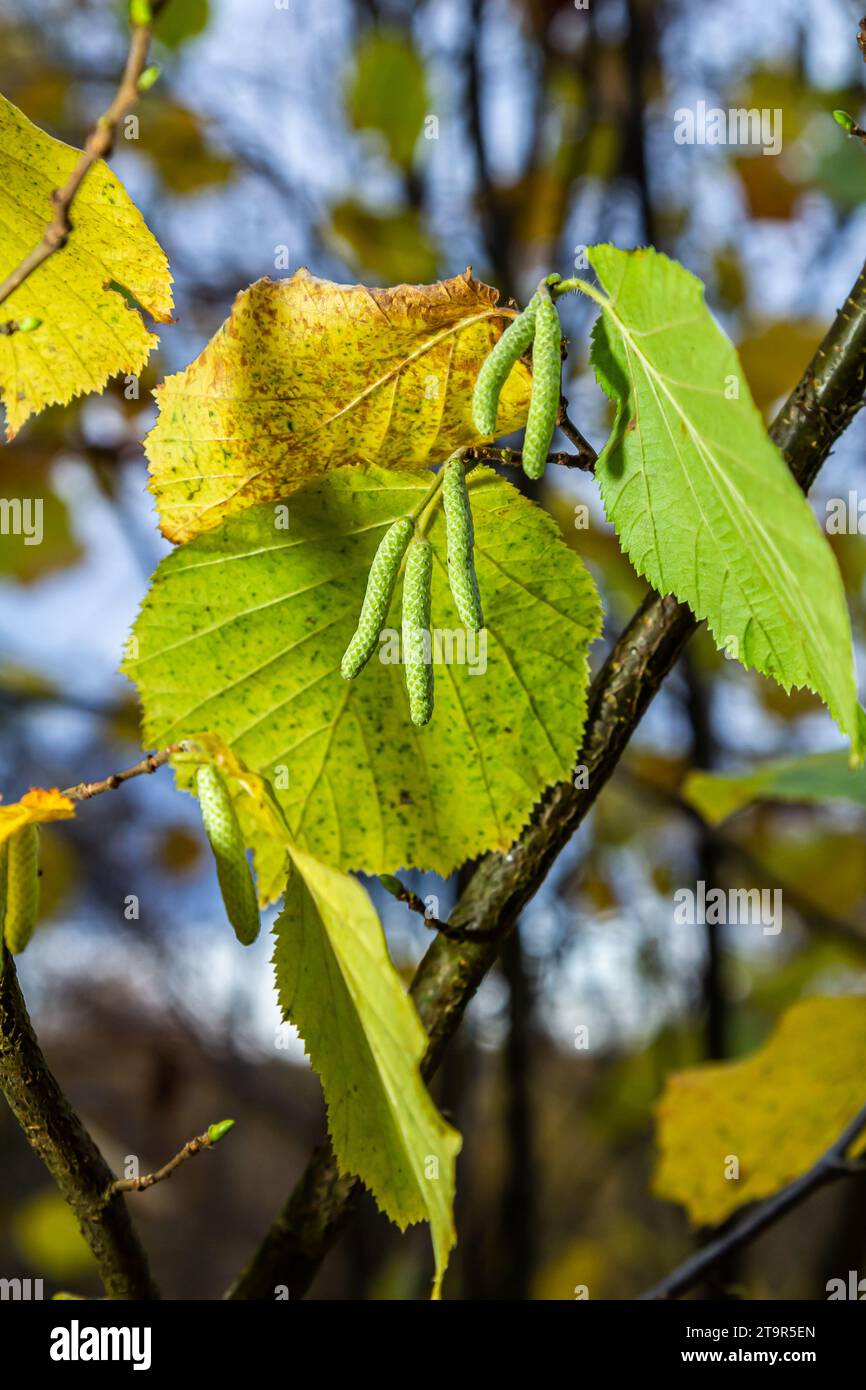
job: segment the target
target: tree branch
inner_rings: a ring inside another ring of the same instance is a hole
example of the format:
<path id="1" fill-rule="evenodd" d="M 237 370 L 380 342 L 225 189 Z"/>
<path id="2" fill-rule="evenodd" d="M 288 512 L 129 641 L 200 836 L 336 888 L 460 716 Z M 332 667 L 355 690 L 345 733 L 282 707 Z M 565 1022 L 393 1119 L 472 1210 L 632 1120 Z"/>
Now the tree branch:
<path id="1" fill-rule="evenodd" d="M 107 1195 L 109 1198 L 116 1193 L 145 1191 L 157 1183 L 171 1177 L 177 1168 L 204 1150 L 212 1147 L 235 1125 L 233 1120 L 225 1120 L 213 1125 L 204 1133 L 190 1140 L 165 1164 L 154 1172 L 134 1178 L 118 1179 L 111 1182 Z"/>
<path id="2" fill-rule="evenodd" d="M 614 769 L 651 700 L 698 624 L 689 609 L 670 596 L 650 595 L 630 621 L 592 683 L 583 746 L 577 762 L 589 771 L 578 787 L 563 782 L 553 787 L 515 845 L 505 854 L 490 854 L 481 861 L 451 915 L 449 925 L 463 930 L 466 939 L 458 943 L 438 935 L 419 965 L 410 991 L 430 1040 L 421 1069 L 426 1079 L 432 1076 L 469 1003 L 526 903 L 534 896 L 558 854 L 585 817 Z M 832 446 L 862 405 L 866 373 L 866 265 L 770 432 L 800 486 L 807 491 Z M 326 1143 L 315 1152 L 306 1171 L 249 1265 L 226 1295 L 238 1299 L 272 1298 L 274 1284 L 286 1283 L 293 1297 L 303 1296 L 347 1218 L 360 1184 L 338 1174 L 331 1147 Z"/>
<path id="3" fill-rule="evenodd" d="M 83 1235 L 92 1252 L 108 1297 L 115 1299 L 155 1299 L 159 1296 L 149 1272 L 146 1254 L 133 1227 L 123 1196 L 116 1192 L 105 1197 L 115 1178 L 98 1147 L 69 1103 L 48 1066 L 38 1044 L 19 987 L 13 957 L 0 946 L 0 1087 L 33 1150 L 45 1164 L 76 1216 Z"/>
<path id="4" fill-rule="evenodd" d="M 799 1205 L 817 1189 L 844 1176 L 866 1173 L 866 1163 L 846 1159 L 846 1151 L 866 1128 L 866 1104 L 834 1143 L 807 1172 L 758 1207 L 742 1222 L 704 1247 L 651 1289 L 640 1296 L 642 1300 L 660 1300 L 674 1297 L 694 1287 L 708 1272 Z"/>
<path id="5" fill-rule="evenodd" d="M 116 789 L 132 778 L 153 773 L 166 763 L 176 753 L 186 751 L 188 744 L 183 740 L 146 757 L 130 768 L 97 781 L 79 783 L 65 790 L 62 794 L 72 800 L 88 800 L 102 793 Z"/>
<path id="6" fill-rule="evenodd" d="M 65 246 L 73 229 L 70 212 L 74 200 L 91 167 L 100 159 L 110 155 L 118 126 L 137 101 L 139 80 L 145 68 L 152 34 L 152 25 L 132 22 L 131 37 L 124 73 L 111 105 L 99 118 L 87 138 L 82 152 L 63 187 L 52 192 L 53 214 L 39 242 L 0 284 L 0 304 L 9 298 L 40 265 Z M 150 6 L 154 16 L 166 0 L 156 0 Z"/>

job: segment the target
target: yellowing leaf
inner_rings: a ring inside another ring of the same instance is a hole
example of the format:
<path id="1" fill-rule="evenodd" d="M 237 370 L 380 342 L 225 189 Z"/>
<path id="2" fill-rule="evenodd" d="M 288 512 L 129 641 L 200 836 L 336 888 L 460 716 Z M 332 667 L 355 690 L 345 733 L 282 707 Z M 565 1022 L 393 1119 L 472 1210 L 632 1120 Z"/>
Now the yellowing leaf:
<path id="1" fill-rule="evenodd" d="M 19 802 L 0 806 L 0 842 L 6 840 L 16 831 L 28 824 L 71 818 L 75 815 L 75 804 L 58 790 L 30 789 Z"/>
<path id="2" fill-rule="evenodd" d="M 480 442 L 471 419 L 471 395 L 478 369 L 515 311 L 497 307 L 498 291 L 465 275 L 434 284 L 381 289 L 333 284 L 301 269 L 288 280 L 259 280 L 237 298 L 231 315 L 197 359 L 183 372 L 168 378 L 156 392 L 161 415 L 147 442 L 154 492 L 166 537 L 184 542 L 247 506 L 284 497 L 307 478 L 342 465 L 376 462 L 387 467 L 420 469 L 442 461 L 455 448 Z M 515 430 L 526 421 L 531 377 L 527 367 L 517 364 L 500 398 L 499 434 Z"/>
<path id="3" fill-rule="evenodd" d="M 80 393 L 101 389 L 113 373 L 139 373 L 157 340 L 112 283 L 123 288 L 158 322 L 171 322 L 170 278 L 166 257 L 115 175 L 101 161 L 90 170 L 76 197 L 70 215 L 74 227 L 66 247 L 50 256 L 3 304 L 0 315 L 4 321 L 36 317 L 43 322 L 34 332 L 0 335 L 0 386 L 5 400 L 7 435 L 11 439 L 30 415 L 53 403 L 65 403 Z M 5 278 L 39 241 L 51 214 L 50 193 L 65 183 L 79 152 L 38 129 L 13 105 L 0 95 L 0 279 Z"/>
<path id="4" fill-rule="evenodd" d="M 359 1175 L 387 1216 L 401 1228 L 424 1219 L 430 1223 L 436 1266 L 433 1294 L 436 1298 L 455 1237 L 452 1213 L 456 1160 L 461 1138 L 440 1116 L 421 1078 L 420 1064 L 428 1042 L 424 1029 L 389 957 L 382 928 L 364 889 L 355 881 L 293 849 L 294 867 L 287 888 L 284 908 L 275 925 L 276 946 L 274 960 L 279 998 L 284 1017 L 298 1026 L 315 1070 L 320 1075 L 327 1103 L 329 1130 L 340 1171 Z"/>
<path id="5" fill-rule="evenodd" d="M 864 1103 L 863 1059 L 866 1054 L 866 997 L 815 997 L 798 1002 L 785 1013 L 772 1036 L 760 1050 L 745 1060 L 692 1068 L 671 1076 L 657 1110 L 657 1138 L 661 1156 L 652 1187 L 657 1196 L 684 1204 L 695 1225 L 718 1225 L 744 1204 L 770 1196 L 805 1171 L 829 1148 Z M 734 1158 L 739 1162 L 739 1177 L 728 1177 Z M 855 1155 L 866 1148 L 866 1136 L 850 1152 Z"/>

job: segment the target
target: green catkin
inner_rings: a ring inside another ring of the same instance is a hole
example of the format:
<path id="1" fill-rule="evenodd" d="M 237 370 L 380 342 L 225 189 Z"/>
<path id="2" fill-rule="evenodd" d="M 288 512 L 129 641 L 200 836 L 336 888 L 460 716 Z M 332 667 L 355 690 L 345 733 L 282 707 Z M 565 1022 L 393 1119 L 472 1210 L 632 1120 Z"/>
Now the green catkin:
<path id="1" fill-rule="evenodd" d="M 535 334 L 538 297 L 536 293 L 521 314 L 509 324 L 485 360 L 477 377 L 472 400 L 473 420 L 478 433 L 484 436 L 495 436 L 498 405 L 501 392 L 513 366 L 530 345 Z"/>
<path id="2" fill-rule="evenodd" d="M 379 635 L 387 618 L 401 562 L 413 532 L 414 526 L 412 519 L 407 517 L 395 522 L 388 530 L 379 545 L 370 568 L 366 590 L 355 632 L 342 659 L 341 672 L 345 679 L 352 679 L 361 671 L 375 650 Z"/>
<path id="3" fill-rule="evenodd" d="M 415 726 L 424 726 L 429 722 L 433 711 L 433 682 L 432 643 L 430 631 L 431 589 L 433 554 L 431 544 L 425 540 L 417 540 L 411 545 L 408 551 L 403 582 L 402 633 L 404 671 L 409 700 L 410 718 Z"/>
<path id="4" fill-rule="evenodd" d="M 37 922 L 39 897 L 38 852 L 38 834 L 35 825 L 29 824 L 14 833 L 9 839 L 6 860 L 6 883 L 4 925 L 4 938 L 7 947 L 12 954 L 20 954 L 30 941 Z"/>
<path id="5" fill-rule="evenodd" d="M 445 466 L 442 493 L 446 527 L 447 561 L 450 588 L 462 623 L 471 630 L 479 630 L 483 625 L 481 603 L 474 563 L 474 529 L 469 495 L 465 479 L 465 470 L 461 459 L 453 459 Z"/>
<path id="6" fill-rule="evenodd" d="M 196 770 L 196 788 L 206 834 L 216 861 L 218 879 L 227 916 L 241 944 L 252 945 L 259 933 L 260 921 L 255 889 L 238 820 L 228 789 L 222 776 L 211 765 L 203 765 Z"/>
<path id="7" fill-rule="evenodd" d="M 532 359 L 533 368 L 531 397 L 522 451 L 523 472 L 530 478 L 539 479 L 544 472 L 547 456 L 556 426 L 560 400 L 561 382 L 561 330 L 558 312 L 548 291 L 539 291 Z"/>

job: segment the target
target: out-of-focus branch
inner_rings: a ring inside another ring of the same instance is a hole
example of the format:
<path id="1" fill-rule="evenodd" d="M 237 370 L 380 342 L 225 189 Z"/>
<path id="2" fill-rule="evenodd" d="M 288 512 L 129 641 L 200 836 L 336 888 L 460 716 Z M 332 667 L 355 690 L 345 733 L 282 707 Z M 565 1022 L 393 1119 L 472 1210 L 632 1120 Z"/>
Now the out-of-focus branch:
<path id="1" fill-rule="evenodd" d="M 817 1189 L 844 1176 L 866 1173 L 866 1160 L 849 1160 L 846 1155 L 849 1148 L 866 1129 L 866 1104 L 840 1136 L 807 1172 L 758 1207 L 744 1220 L 723 1235 L 709 1243 L 660 1282 L 641 1296 L 642 1300 L 659 1300 L 676 1297 L 692 1288 L 717 1266 L 799 1205 Z"/>
<path id="2" fill-rule="evenodd" d="M 14 960 L 0 945 L 0 1086 L 32 1149 L 48 1169 L 77 1218 L 84 1237 L 93 1254 L 108 1298 L 146 1300 L 159 1297 L 149 1271 L 147 1258 L 134 1229 L 123 1196 L 118 1192 L 108 1193 L 115 1176 L 50 1070 L 36 1039 L 18 983 Z"/>
<path id="3" fill-rule="evenodd" d="M 152 20 L 167 0 L 152 0 L 151 4 L 142 8 L 142 14 L 149 13 L 151 21 L 141 24 L 131 18 L 131 38 L 124 72 L 115 96 L 109 107 L 99 118 L 87 138 L 82 152 L 63 187 L 54 191 L 51 196 L 53 215 L 37 244 L 0 284 L 0 304 L 25 282 L 28 277 L 53 254 L 65 246 L 73 229 L 70 213 L 75 198 L 89 171 L 96 162 L 111 153 L 118 126 L 138 100 L 139 83 L 146 66 L 152 32 Z"/>

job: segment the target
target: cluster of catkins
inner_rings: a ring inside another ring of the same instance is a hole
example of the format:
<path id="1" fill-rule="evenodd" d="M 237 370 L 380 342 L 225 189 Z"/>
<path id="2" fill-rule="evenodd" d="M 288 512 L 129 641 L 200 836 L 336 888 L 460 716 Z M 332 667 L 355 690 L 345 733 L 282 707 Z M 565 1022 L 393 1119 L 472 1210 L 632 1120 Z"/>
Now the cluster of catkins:
<path id="1" fill-rule="evenodd" d="M 522 453 L 522 465 L 527 477 L 538 480 L 543 474 L 559 411 L 561 376 L 561 326 L 548 284 L 557 280 L 557 276 L 541 283 L 525 310 L 505 330 L 483 364 L 478 376 L 473 396 L 473 418 L 477 431 L 484 436 L 495 436 L 497 412 L 500 395 L 508 375 L 519 358 L 532 344 L 532 388 Z"/>
<path id="2" fill-rule="evenodd" d="M 404 555 L 402 622 L 403 661 L 412 723 L 422 727 L 432 716 L 434 698 L 430 620 L 433 549 L 427 540 L 415 537 L 415 522 L 406 516 L 389 527 L 374 556 L 356 629 L 343 657 L 340 670 L 346 680 L 356 677 L 372 656 L 387 618 Z M 548 286 L 560 277 L 551 276 L 539 286 L 526 309 L 508 326 L 484 362 L 476 382 L 472 403 L 475 427 L 482 436 L 495 436 L 499 398 L 507 376 L 531 343 L 533 351 L 532 389 L 522 454 L 523 469 L 530 478 L 539 478 L 544 470 L 559 411 L 561 370 L 560 361 L 561 330 L 558 314 Z M 450 587 L 462 624 L 475 631 L 484 626 L 474 560 L 474 530 L 463 461 L 457 456 L 445 464 L 441 492 L 446 524 L 447 562 Z"/>
<path id="3" fill-rule="evenodd" d="M 415 522 L 408 516 L 393 523 L 380 543 L 373 560 L 356 629 L 342 659 L 341 670 L 344 679 L 353 679 L 363 669 L 375 650 L 389 611 L 401 565 L 405 556 L 402 603 L 402 653 L 411 720 L 417 726 L 427 725 L 432 715 L 434 699 L 432 651 L 430 624 L 433 553 L 429 540 L 414 537 Z M 447 562 L 450 587 L 462 624 L 475 631 L 484 626 L 474 560 L 474 530 L 463 461 L 454 457 L 444 466 L 441 493 L 446 526 Z"/>
<path id="4" fill-rule="evenodd" d="M 29 824 L 16 831 L 0 845 L 0 922 L 6 947 L 13 955 L 22 952 L 30 940 L 36 925 L 39 901 L 38 833 L 35 824 Z"/>

